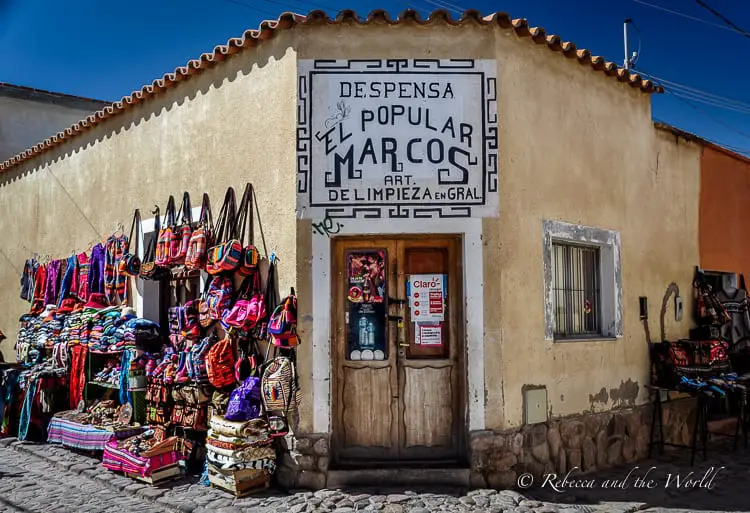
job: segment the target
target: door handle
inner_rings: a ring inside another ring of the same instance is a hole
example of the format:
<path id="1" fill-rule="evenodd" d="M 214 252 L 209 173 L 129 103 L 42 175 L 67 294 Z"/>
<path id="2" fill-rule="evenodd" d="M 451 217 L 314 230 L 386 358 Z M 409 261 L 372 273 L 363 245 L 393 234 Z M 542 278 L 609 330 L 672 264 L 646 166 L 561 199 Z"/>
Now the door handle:
<path id="1" fill-rule="evenodd" d="M 388 315 L 387 317 L 388 321 L 403 321 L 403 316 Z"/>
<path id="2" fill-rule="evenodd" d="M 399 346 L 402 347 L 410 347 L 410 344 L 406 343 L 399 343 Z"/>

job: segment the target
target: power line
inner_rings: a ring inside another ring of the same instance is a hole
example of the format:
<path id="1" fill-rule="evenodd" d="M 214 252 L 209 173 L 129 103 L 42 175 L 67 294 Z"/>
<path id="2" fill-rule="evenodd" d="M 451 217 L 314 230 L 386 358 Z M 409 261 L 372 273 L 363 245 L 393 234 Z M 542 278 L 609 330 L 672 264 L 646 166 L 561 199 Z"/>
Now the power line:
<path id="1" fill-rule="evenodd" d="M 694 104 L 690 101 L 680 97 L 673 94 L 676 98 L 685 103 L 695 110 L 702 113 L 707 117 L 728 130 L 733 132 L 746 138 L 750 140 L 750 133 L 745 132 L 725 123 L 703 109 L 698 106 Z M 745 149 L 744 152 L 750 152 L 750 149 Z"/>
<path id="2" fill-rule="evenodd" d="M 727 18 L 710 6 L 701 0 L 696 0 L 696 4 L 697 3 L 720 19 L 726 24 L 737 32 L 745 36 L 746 37 L 750 38 L 750 34 L 740 28 Z"/>
<path id="3" fill-rule="evenodd" d="M 438 7 L 438 8 L 447 10 L 454 13 L 461 14 L 464 10 L 464 9 L 444 1 L 442 2 L 431 0 L 424 0 L 428 3 Z"/>
<path id="4" fill-rule="evenodd" d="M 633 2 L 675 15 L 708 25 L 717 28 L 729 31 L 737 34 L 737 31 L 725 25 L 718 24 L 710 22 L 701 18 L 695 17 L 681 12 L 668 9 L 664 7 L 649 3 L 642 0 L 632 0 Z"/>

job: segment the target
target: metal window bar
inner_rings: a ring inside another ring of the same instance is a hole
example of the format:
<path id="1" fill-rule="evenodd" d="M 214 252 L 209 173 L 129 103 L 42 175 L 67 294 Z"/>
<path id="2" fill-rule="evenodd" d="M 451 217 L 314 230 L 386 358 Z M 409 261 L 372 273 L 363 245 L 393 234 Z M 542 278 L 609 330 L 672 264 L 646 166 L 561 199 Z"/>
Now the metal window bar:
<path id="1" fill-rule="evenodd" d="M 553 243 L 552 273 L 553 277 L 553 291 L 555 314 L 555 337 L 560 339 L 593 337 L 601 335 L 600 249 L 596 247 L 581 246 L 573 244 Z"/>

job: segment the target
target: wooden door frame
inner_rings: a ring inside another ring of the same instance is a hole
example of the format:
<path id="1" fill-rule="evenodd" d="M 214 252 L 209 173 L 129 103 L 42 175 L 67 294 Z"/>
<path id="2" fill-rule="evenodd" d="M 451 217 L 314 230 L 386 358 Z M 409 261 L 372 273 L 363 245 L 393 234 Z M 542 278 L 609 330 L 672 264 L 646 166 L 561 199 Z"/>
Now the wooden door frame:
<path id="1" fill-rule="evenodd" d="M 458 463 L 464 463 L 468 455 L 467 451 L 469 431 L 469 407 L 467 365 L 466 314 L 465 308 L 466 288 L 464 266 L 464 233 L 425 233 L 421 234 L 356 234 L 331 237 L 331 258 L 329 263 L 331 295 L 329 302 L 330 313 L 331 369 L 331 445 L 332 467 L 340 463 L 338 451 L 340 444 L 340 420 L 341 394 L 338 371 L 343 354 L 339 345 L 339 330 L 342 329 L 343 317 L 337 314 L 337 295 L 342 293 L 337 284 L 339 273 L 346 271 L 337 265 L 340 261 L 339 255 L 342 245 L 359 241 L 368 243 L 363 249 L 375 241 L 428 240 L 435 239 L 452 241 L 458 260 L 457 271 L 449 286 L 458 282 L 460 286 L 456 327 L 457 361 L 458 382 L 456 388 L 458 404 L 455 410 L 458 435 L 456 439 Z M 398 267 L 399 275 L 402 267 Z"/>

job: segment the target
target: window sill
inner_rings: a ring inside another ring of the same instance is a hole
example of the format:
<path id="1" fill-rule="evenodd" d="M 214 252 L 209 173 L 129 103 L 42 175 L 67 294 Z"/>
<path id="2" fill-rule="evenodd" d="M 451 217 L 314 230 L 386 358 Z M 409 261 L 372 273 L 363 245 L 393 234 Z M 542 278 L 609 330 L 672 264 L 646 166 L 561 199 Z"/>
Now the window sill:
<path id="1" fill-rule="evenodd" d="M 618 340 L 618 338 L 613 336 L 596 336 L 594 337 L 577 337 L 565 338 L 556 338 L 552 341 L 555 343 L 584 342 L 614 342 Z"/>

